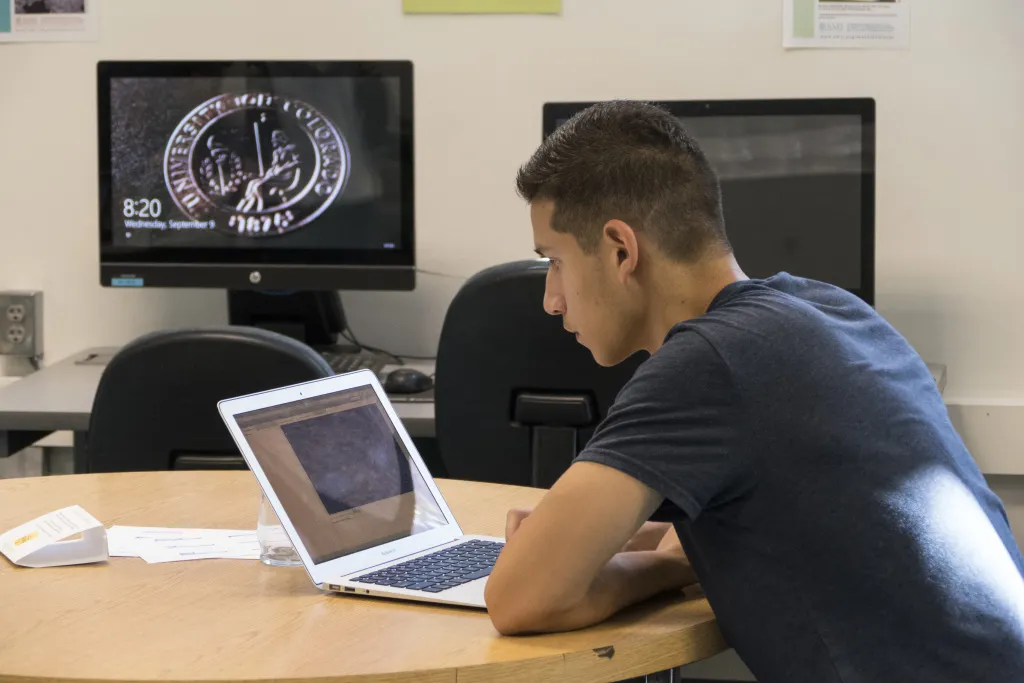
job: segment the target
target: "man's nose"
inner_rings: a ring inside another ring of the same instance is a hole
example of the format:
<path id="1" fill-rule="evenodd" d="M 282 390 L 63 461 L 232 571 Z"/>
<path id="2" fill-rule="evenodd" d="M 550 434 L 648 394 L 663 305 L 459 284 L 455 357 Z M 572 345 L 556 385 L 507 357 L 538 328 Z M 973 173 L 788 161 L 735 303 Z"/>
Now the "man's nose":
<path id="1" fill-rule="evenodd" d="M 561 295 L 552 293 L 546 290 L 544 298 L 544 310 L 550 315 L 563 315 L 565 311 L 565 304 L 564 299 Z"/>

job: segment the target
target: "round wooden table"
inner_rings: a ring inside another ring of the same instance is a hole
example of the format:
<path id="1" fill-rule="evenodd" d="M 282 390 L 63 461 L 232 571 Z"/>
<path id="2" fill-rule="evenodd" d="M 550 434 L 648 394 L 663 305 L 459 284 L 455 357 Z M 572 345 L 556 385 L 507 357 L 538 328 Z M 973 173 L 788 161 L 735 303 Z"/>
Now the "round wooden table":
<path id="1" fill-rule="evenodd" d="M 633 608 L 600 625 L 578 632 L 526 637 L 501 637 L 493 628 L 485 611 L 361 597 L 328 595 L 315 588 L 302 567 L 269 567 L 252 560 L 212 560 L 151 564 L 137 558 L 115 558 L 95 565 L 34 569 L 16 567 L 0 555 L 0 681 L 374 681 L 378 682 L 559 681 L 615 681 L 667 669 L 710 656 L 726 648 L 706 600 L 674 595 Z M 254 529 L 260 493 L 250 472 L 158 472 L 60 476 L 0 481 L 0 532 L 56 509 L 77 503 L 107 525 L 123 525 Z M 535 489 L 444 480 L 438 484 L 465 532 L 502 536 L 506 508 L 534 506 L 544 492 Z"/>

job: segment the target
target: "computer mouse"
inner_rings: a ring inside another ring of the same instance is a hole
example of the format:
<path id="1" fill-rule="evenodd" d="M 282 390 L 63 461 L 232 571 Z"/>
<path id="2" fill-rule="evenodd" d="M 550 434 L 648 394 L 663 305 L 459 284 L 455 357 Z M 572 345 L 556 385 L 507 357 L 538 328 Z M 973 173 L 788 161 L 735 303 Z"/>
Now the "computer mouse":
<path id="1" fill-rule="evenodd" d="M 388 373 L 384 380 L 383 387 L 388 394 L 408 394 L 424 392 L 433 387 L 433 379 L 428 375 L 420 371 L 410 368 L 399 368 Z"/>

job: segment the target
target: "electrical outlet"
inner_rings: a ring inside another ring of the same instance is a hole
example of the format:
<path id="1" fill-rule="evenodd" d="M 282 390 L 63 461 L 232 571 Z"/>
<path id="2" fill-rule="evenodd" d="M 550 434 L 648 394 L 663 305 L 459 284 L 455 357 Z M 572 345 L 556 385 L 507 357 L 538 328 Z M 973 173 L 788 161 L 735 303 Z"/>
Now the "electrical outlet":
<path id="1" fill-rule="evenodd" d="M 6 314 L 7 318 L 10 322 L 17 323 L 23 322 L 26 310 L 24 304 L 12 304 L 7 307 Z"/>
<path id="2" fill-rule="evenodd" d="M 42 292 L 22 291 L 0 292 L 0 355 L 20 356 L 38 359 L 42 357 Z"/>
<path id="3" fill-rule="evenodd" d="M 22 325 L 16 324 L 8 327 L 6 334 L 6 338 L 8 342 L 14 345 L 19 345 L 24 342 L 26 335 L 26 330 Z"/>

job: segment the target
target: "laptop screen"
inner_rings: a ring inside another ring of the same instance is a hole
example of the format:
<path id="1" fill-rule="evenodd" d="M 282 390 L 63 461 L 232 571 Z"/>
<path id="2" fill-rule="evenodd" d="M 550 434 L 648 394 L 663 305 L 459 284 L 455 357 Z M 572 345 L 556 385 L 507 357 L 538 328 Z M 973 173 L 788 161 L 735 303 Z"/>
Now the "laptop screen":
<path id="1" fill-rule="evenodd" d="M 362 386 L 236 415 L 238 425 L 313 562 L 318 564 L 446 525 L 447 521 L 371 386 Z"/>

